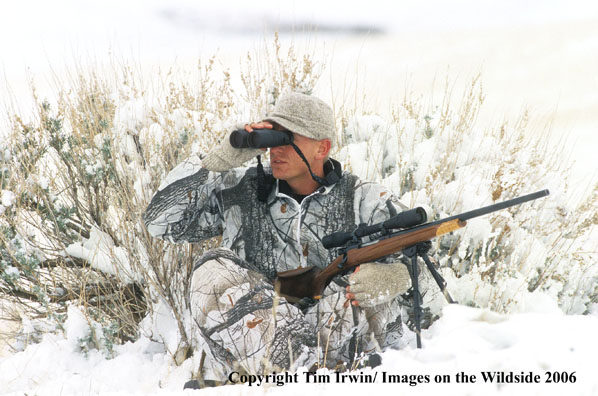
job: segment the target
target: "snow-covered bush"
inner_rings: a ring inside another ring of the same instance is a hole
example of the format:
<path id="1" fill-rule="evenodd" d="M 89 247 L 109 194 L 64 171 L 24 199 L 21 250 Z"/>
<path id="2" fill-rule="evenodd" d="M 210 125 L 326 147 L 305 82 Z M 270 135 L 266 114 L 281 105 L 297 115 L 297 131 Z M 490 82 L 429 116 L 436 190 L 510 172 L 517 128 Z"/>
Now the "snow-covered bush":
<path id="1" fill-rule="evenodd" d="M 452 295 L 460 303 L 506 312 L 527 310 L 540 294 L 558 304 L 565 313 L 586 314 L 598 297 L 598 274 L 597 255 L 598 237 L 596 207 L 598 200 L 598 184 L 594 188 L 593 193 L 580 203 L 572 199 L 567 182 L 569 178 L 567 166 L 553 149 L 549 149 L 544 136 L 527 132 L 527 113 L 513 125 L 506 123 L 489 131 L 475 126 L 476 117 L 483 100 L 481 86 L 475 78 L 457 109 L 452 108 L 450 97 L 445 99 L 443 108 L 424 109 L 407 100 L 394 109 L 392 120 L 375 115 L 364 115 L 351 118 L 344 125 L 342 137 L 347 144 L 338 155 L 352 171 L 364 178 L 381 182 L 391 188 L 407 206 L 422 205 L 429 209 L 428 219 L 436 220 L 543 189 L 550 189 L 551 195 L 540 200 L 471 220 L 466 228 L 435 240 L 436 254 Z M 438 310 L 444 299 L 437 292 L 430 303 Z M 437 286 L 433 283 L 430 288 L 437 291 Z"/>
<path id="2" fill-rule="evenodd" d="M 299 56 L 292 47 L 283 51 L 277 37 L 264 51 L 269 55 L 245 60 L 235 90 L 228 70 L 218 70 L 216 58 L 199 61 L 197 70 L 180 76 L 178 70 L 161 73 L 149 84 L 127 67 L 112 75 L 93 73 L 82 75 L 70 86 L 66 81 L 55 104 L 39 100 L 33 119 L 25 121 L 19 114 L 12 115 L 8 141 L 0 148 L 1 189 L 0 222 L 0 299 L 9 301 L 14 310 L 12 317 L 51 318 L 60 329 L 67 316 L 67 308 L 74 303 L 82 306 L 89 324 L 87 347 L 101 347 L 111 352 L 111 343 L 137 339 L 142 318 L 161 318 L 175 323 L 175 340 L 160 334 L 160 325 L 143 324 L 142 328 L 151 339 L 159 341 L 178 361 L 185 357 L 191 343 L 188 309 L 188 282 L 194 261 L 204 250 L 219 243 L 218 238 L 196 245 L 173 245 L 150 237 L 141 220 L 141 215 L 166 174 L 192 153 L 204 153 L 220 141 L 233 125 L 269 111 L 280 93 L 293 90 L 311 92 L 322 68 L 308 54 Z M 103 342 L 97 342 L 99 329 Z"/>

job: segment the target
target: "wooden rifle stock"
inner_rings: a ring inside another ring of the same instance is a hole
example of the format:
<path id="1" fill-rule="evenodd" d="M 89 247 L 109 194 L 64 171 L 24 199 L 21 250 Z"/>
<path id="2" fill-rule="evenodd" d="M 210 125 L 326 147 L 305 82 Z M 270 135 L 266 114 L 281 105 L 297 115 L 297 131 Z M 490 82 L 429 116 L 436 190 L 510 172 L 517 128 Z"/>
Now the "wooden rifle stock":
<path id="1" fill-rule="evenodd" d="M 304 267 L 278 273 L 275 282 L 275 290 L 281 297 L 285 297 L 289 302 L 294 303 L 305 297 L 309 297 L 318 300 L 334 277 L 362 264 L 381 258 L 421 242 L 427 241 L 465 226 L 467 220 L 502 209 L 516 205 L 548 195 L 549 190 L 542 190 L 537 192 L 454 216 L 446 219 L 415 226 L 392 234 L 377 241 L 366 243 L 347 249 L 324 269 L 316 267 Z"/>

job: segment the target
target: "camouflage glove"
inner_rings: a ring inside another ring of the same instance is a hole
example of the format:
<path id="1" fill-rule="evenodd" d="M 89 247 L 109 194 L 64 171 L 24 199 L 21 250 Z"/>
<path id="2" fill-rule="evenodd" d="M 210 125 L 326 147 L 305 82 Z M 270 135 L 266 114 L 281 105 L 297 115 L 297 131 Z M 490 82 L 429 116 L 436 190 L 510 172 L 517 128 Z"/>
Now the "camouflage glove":
<path id="1" fill-rule="evenodd" d="M 354 273 L 349 276 L 349 281 L 350 285 L 346 287 L 347 293 L 346 297 L 351 300 L 353 305 L 358 305 L 364 307 L 370 307 L 391 301 L 397 296 L 406 292 L 411 285 L 411 281 L 408 269 L 404 264 L 398 262 L 393 264 L 370 263 L 363 264 L 356 269 Z"/>
<path id="2" fill-rule="evenodd" d="M 248 148 L 238 149 L 233 148 L 230 144 L 230 136 L 231 132 L 227 134 L 227 135 L 222 142 L 202 159 L 202 166 L 210 171 L 219 172 L 223 172 L 241 166 L 246 162 L 259 155 L 264 154 L 263 150 L 257 149 L 252 149 Z M 244 125 L 242 125 L 235 129 L 242 129 Z"/>

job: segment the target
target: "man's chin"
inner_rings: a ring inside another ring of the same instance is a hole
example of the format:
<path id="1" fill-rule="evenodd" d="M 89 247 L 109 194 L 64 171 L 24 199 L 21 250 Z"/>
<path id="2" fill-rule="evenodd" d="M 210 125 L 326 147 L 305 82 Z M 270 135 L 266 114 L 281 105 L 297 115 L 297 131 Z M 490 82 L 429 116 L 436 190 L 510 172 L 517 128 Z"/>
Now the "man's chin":
<path id="1" fill-rule="evenodd" d="M 272 174 L 274 178 L 281 180 L 285 180 L 284 176 L 284 172 L 280 172 L 282 171 L 276 169 L 272 169 Z"/>

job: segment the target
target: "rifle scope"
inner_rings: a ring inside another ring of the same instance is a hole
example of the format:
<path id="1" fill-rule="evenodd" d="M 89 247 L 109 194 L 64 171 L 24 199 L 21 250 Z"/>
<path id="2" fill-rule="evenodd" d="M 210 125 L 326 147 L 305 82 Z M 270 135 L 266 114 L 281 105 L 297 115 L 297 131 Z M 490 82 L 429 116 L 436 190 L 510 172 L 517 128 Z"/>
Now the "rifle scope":
<path id="1" fill-rule="evenodd" d="M 257 129 L 250 133 L 243 129 L 239 129 L 232 132 L 230 136 L 230 143 L 233 148 L 264 148 L 281 146 L 290 144 L 293 140 L 293 134 L 289 131 L 281 131 L 269 129 Z"/>
<path id="2" fill-rule="evenodd" d="M 353 232 L 336 232 L 325 236 L 322 240 L 323 246 L 327 249 L 343 246 L 354 238 L 359 238 L 380 232 L 384 232 L 389 229 L 408 228 L 427 222 L 427 215 L 425 210 L 421 206 L 416 208 L 404 211 L 394 216 L 383 222 L 368 226 L 364 224 L 360 224 Z"/>

